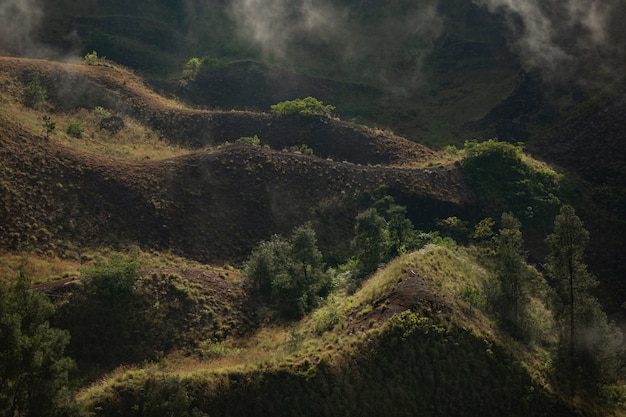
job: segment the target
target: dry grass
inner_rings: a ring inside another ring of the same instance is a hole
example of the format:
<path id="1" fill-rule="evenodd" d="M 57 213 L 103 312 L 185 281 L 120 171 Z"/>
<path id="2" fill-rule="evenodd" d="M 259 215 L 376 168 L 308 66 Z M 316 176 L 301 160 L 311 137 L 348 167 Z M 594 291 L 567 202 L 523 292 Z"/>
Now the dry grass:
<path id="1" fill-rule="evenodd" d="M 0 254 L 0 281 L 14 280 L 19 272 L 23 273 L 35 284 L 57 279 L 79 275 L 80 263 L 76 261 L 64 259 L 44 257 L 33 254 L 23 253 L 18 254 L 12 253 Z"/>

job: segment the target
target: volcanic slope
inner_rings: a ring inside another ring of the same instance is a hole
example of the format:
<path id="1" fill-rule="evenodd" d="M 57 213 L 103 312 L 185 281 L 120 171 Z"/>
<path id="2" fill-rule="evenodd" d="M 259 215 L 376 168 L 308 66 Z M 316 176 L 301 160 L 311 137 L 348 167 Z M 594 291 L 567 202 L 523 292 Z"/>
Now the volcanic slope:
<path id="1" fill-rule="evenodd" d="M 88 66 L 38 60 L 0 58 L 3 106 L 0 116 L 0 185 L 2 189 L 0 244 L 11 251 L 30 247 L 53 254 L 72 256 L 83 247 L 102 246 L 122 248 L 129 244 L 167 249 L 208 263 L 243 260 L 253 245 L 275 233 L 284 233 L 310 219 L 319 231 L 321 244 L 332 249 L 349 239 L 361 196 L 383 192 L 398 196 L 411 207 L 409 215 L 419 225 L 460 213 L 474 204 L 474 198 L 456 165 L 438 163 L 438 153 L 391 134 L 327 118 L 308 118 L 257 113 L 194 110 L 158 96 L 129 71 L 106 62 Z M 163 158 L 116 157 L 86 149 L 95 141 L 114 147 L 133 140 L 125 128 L 116 133 L 103 131 L 93 126 L 97 106 L 124 120 L 126 126 L 137 123 L 158 135 L 163 143 L 179 148 L 178 156 Z M 39 111 L 23 107 L 24 92 L 38 82 L 46 94 Z M 266 147 L 225 144 L 244 136 L 258 135 Z M 78 121 L 85 132 L 80 139 L 71 138 L 62 127 Z M 60 126 L 46 137 L 41 121 L 45 113 Z M 316 156 L 302 155 L 282 149 L 306 144 Z"/>

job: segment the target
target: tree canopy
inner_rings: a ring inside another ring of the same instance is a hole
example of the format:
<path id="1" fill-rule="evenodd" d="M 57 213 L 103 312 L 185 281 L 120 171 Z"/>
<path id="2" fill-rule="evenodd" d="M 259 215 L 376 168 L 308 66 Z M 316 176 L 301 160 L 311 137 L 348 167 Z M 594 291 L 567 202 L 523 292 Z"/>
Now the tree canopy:
<path id="1" fill-rule="evenodd" d="M 324 116 L 329 117 L 335 108 L 333 105 L 325 105 L 317 99 L 310 96 L 303 99 L 297 99 L 281 102 L 271 106 L 271 112 L 275 114 L 282 115 L 296 114 L 302 116 Z"/>
<path id="2" fill-rule="evenodd" d="M 69 373 L 74 366 L 73 361 L 63 354 L 71 336 L 69 332 L 51 327 L 48 320 L 52 315 L 55 309 L 43 294 L 32 291 L 30 281 L 21 273 L 16 282 L 10 285 L 0 283 L 0 416 L 51 416 L 56 415 L 69 404 L 67 390 Z"/>

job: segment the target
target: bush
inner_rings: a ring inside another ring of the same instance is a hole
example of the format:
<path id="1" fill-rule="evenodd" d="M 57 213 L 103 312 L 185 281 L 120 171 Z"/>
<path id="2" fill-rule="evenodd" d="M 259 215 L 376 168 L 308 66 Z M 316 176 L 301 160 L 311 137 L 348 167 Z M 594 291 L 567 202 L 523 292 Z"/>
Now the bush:
<path id="1" fill-rule="evenodd" d="M 87 53 L 83 58 L 83 63 L 86 65 L 95 66 L 102 65 L 102 58 L 99 58 L 97 52 L 95 51 L 90 52 L 92 53 Z"/>
<path id="2" fill-rule="evenodd" d="M 82 138 L 84 131 L 84 122 L 80 120 L 69 120 L 68 123 L 66 130 L 66 133 L 71 136 L 77 138 Z"/>
<path id="3" fill-rule="evenodd" d="M 235 143 L 242 144 L 253 146 L 260 146 L 261 142 L 260 138 L 256 135 L 255 135 L 251 137 L 241 137 L 235 141 L 237 142 Z"/>
<path id="4" fill-rule="evenodd" d="M 46 89 L 41 82 L 40 78 L 37 74 L 30 83 L 29 82 L 25 88 L 24 93 L 24 104 L 28 107 L 32 108 L 36 110 L 45 110 L 46 106 L 46 102 L 48 99 L 48 94 Z"/>
<path id="5" fill-rule="evenodd" d="M 43 115 L 41 118 L 42 123 L 42 127 L 43 127 L 47 138 L 49 137 L 51 133 L 55 130 L 56 126 L 56 122 L 53 121 L 52 118 L 47 115 Z"/>
<path id="6" fill-rule="evenodd" d="M 215 58 L 208 56 L 202 58 L 194 57 L 188 60 L 185 66 L 183 78 L 187 80 L 192 80 L 198 77 L 202 77 L 207 75 L 225 66 L 225 62 L 217 58 Z"/>
<path id="7" fill-rule="evenodd" d="M 138 264 L 120 259 L 115 259 L 107 263 L 97 265 L 84 271 L 81 287 L 76 290 L 68 303 L 60 310 L 58 319 L 60 326 L 69 330 L 72 335 L 70 346 L 71 353 L 81 366 L 110 367 L 130 359 L 134 359 L 133 339 L 136 335 L 136 331 L 131 324 L 138 319 L 132 308 L 136 293 L 135 286 L 138 275 Z"/>
<path id="8" fill-rule="evenodd" d="M 314 116 L 321 116 L 330 117 L 332 112 L 336 108 L 331 105 L 325 105 L 320 101 L 310 96 L 303 99 L 298 99 L 281 102 L 271 106 L 271 113 L 279 115 L 289 115 L 294 114 L 307 117 Z"/>
<path id="9" fill-rule="evenodd" d="M 307 144 L 303 144 L 299 146 L 294 146 L 290 147 L 290 151 L 299 154 L 312 156 L 313 154 L 313 149 L 306 145 Z"/>

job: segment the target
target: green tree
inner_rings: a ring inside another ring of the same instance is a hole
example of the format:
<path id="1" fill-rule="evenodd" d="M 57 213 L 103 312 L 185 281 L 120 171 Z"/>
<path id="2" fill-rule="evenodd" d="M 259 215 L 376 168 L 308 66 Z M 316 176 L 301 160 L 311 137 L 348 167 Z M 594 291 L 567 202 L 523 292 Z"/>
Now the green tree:
<path id="1" fill-rule="evenodd" d="M 289 281 L 287 266 L 289 261 L 290 246 L 287 240 L 278 235 L 273 235 L 269 241 L 264 241 L 260 243 L 253 249 L 245 267 L 246 283 L 251 290 L 258 293 L 268 300 L 272 299 L 277 283 Z"/>
<path id="2" fill-rule="evenodd" d="M 303 99 L 297 99 L 281 102 L 271 106 L 270 109 L 273 114 L 284 115 L 295 114 L 308 117 L 313 116 L 321 116 L 330 117 L 331 114 L 335 107 L 331 105 L 325 105 L 320 101 L 310 96 Z"/>
<path id="3" fill-rule="evenodd" d="M 248 286 L 281 309 L 288 315 L 299 316 L 308 311 L 315 306 L 319 297 L 328 293 L 331 283 L 323 261 L 322 255 L 317 247 L 316 236 L 310 222 L 294 230 L 289 240 L 277 235 L 273 236 L 269 241 L 261 242 L 252 252 L 245 268 Z"/>
<path id="4" fill-rule="evenodd" d="M 406 207 L 396 204 L 392 204 L 386 211 L 387 224 L 390 246 L 390 257 L 393 257 L 404 254 L 409 250 L 416 246 L 416 239 L 417 233 L 414 228 L 412 222 L 406 217 L 407 211 Z"/>
<path id="5" fill-rule="evenodd" d="M 549 169 L 542 168 L 530 163 L 528 158 L 523 154 L 521 146 L 495 140 L 489 140 L 483 142 L 467 141 L 462 152 L 463 157 L 461 165 L 468 182 L 485 202 L 496 210 L 510 211 L 517 217 L 525 222 L 545 223 L 549 224 L 556 213 L 560 204 L 560 199 L 564 193 L 562 177 Z"/>
<path id="6" fill-rule="evenodd" d="M 50 134 L 55 130 L 56 126 L 56 122 L 53 121 L 51 117 L 47 115 L 43 115 L 41 118 L 42 122 L 42 125 L 45 131 L 46 137 L 47 138 L 49 138 Z"/>
<path id="7" fill-rule="evenodd" d="M 496 272 L 500 290 L 496 305 L 504 324 L 515 332 L 522 330 L 522 321 L 529 298 L 530 275 L 526 259 L 527 255 L 524 249 L 524 244 L 521 231 L 521 224 L 517 218 L 510 213 L 503 213 L 501 219 L 501 228 L 495 239 L 496 243 L 495 258 Z"/>
<path id="8" fill-rule="evenodd" d="M 374 208 L 371 208 L 357 215 L 355 226 L 355 236 L 351 243 L 353 253 L 358 265 L 358 273 L 356 274 L 358 278 L 363 278 L 377 269 L 380 264 L 388 261 L 389 247 L 389 232 L 387 222 Z"/>
<path id="9" fill-rule="evenodd" d="M 31 291 L 30 281 L 21 273 L 13 285 L 0 284 L 0 415 L 9 417 L 26 416 L 54 416 L 69 405 L 68 386 L 68 376 L 74 365 L 72 361 L 63 354 L 70 337 L 69 332 L 51 327 L 48 320 L 54 312 L 53 306 L 42 294 Z"/>
<path id="10" fill-rule="evenodd" d="M 326 292 L 330 284 L 326 271 L 322 253 L 317 246 L 317 240 L 315 232 L 310 223 L 307 223 L 295 229 L 290 239 L 291 247 L 291 275 L 296 284 L 297 292 L 302 294 L 302 302 L 305 309 L 316 305 L 316 301 L 315 297 Z"/>
<path id="11" fill-rule="evenodd" d="M 583 383 L 589 388 L 599 382 L 610 382 L 615 379 L 614 373 L 618 367 L 622 334 L 613 324 L 609 323 L 597 300 L 592 296 L 591 291 L 597 284 L 596 280 L 588 271 L 584 259 L 585 250 L 589 239 L 589 234 L 571 206 L 564 205 L 555 219 L 554 232 L 546 239 L 550 250 L 546 263 L 549 276 L 553 282 L 557 298 L 555 302 L 557 319 L 560 325 L 558 360 L 571 390 Z"/>

